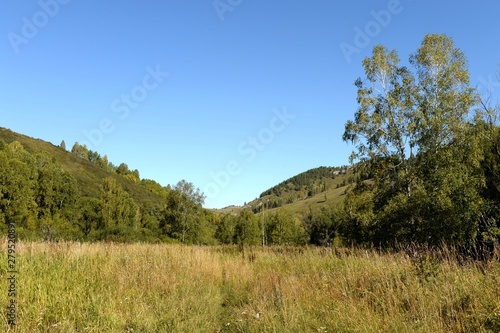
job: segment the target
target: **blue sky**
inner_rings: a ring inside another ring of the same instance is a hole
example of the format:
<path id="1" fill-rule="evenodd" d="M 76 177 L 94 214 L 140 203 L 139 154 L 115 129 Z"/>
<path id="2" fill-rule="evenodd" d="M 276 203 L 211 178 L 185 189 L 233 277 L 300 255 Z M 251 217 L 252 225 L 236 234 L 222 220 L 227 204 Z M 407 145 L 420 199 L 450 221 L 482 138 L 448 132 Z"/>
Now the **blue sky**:
<path id="1" fill-rule="evenodd" d="M 298 173 L 320 166 L 346 165 L 352 148 L 341 140 L 345 122 L 352 117 L 356 109 L 355 79 L 363 75 L 361 62 L 377 43 L 397 50 L 403 62 L 417 49 L 426 33 L 447 33 L 468 57 L 472 84 L 484 92 L 489 89 L 496 96 L 500 88 L 495 79 L 499 68 L 500 52 L 498 16 L 500 5 L 497 1 L 432 1 L 428 0 L 342 1 L 326 0 L 308 1 L 214 0 L 196 1 L 135 1 L 52 0 L 26 1 L 6 0 L 0 18 L 0 126 L 57 144 L 64 139 L 69 149 L 77 141 L 108 157 L 113 164 L 127 163 L 131 169 L 139 169 L 141 177 L 157 180 L 161 185 L 174 184 L 185 178 L 208 195 L 205 206 L 219 208 L 233 204 L 240 205 L 257 197 L 266 189 Z"/>

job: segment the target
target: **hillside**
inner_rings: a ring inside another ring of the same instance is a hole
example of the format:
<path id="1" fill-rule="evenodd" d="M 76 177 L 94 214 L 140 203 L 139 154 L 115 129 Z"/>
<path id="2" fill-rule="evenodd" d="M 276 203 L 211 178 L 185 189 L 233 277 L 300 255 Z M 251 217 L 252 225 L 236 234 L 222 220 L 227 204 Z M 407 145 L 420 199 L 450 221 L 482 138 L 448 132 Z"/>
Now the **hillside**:
<path id="1" fill-rule="evenodd" d="M 335 178 L 339 176 L 347 174 L 348 167 L 344 166 L 342 167 L 321 167 L 309 170 L 299 174 L 263 192 L 260 196 L 261 197 L 273 195 L 284 198 L 287 202 L 285 203 L 290 203 L 305 196 L 311 197 L 317 193 L 325 191 L 330 188 Z"/>
<path id="2" fill-rule="evenodd" d="M 140 186 L 131 180 L 112 172 L 106 170 L 61 148 L 50 143 L 39 139 L 35 139 L 12 131 L 4 128 L 0 128 L 0 140 L 4 141 L 8 144 L 12 142 L 17 141 L 21 143 L 25 150 L 33 154 L 43 152 L 48 154 L 53 157 L 63 170 L 75 178 L 82 195 L 96 198 L 99 194 L 99 186 L 106 178 L 111 177 L 127 192 L 128 192 L 137 203 L 144 204 L 160 204 L 162 198 L 155 194 Z"/>
<path id="3" fill-rule="evenodd" d="M 334 205 L 342 200 L 348 185 L 355 179 L 351 168 L 346 166 L 338 167 L 324 167 L 324 166 L 306 171 L 288 179 L 273 187 L 264 191 L 261 195 L 244 206 L 230 206 L 220 209 L 214 209 L 213 212 L 223 215 L 227 214 L 236 215 L 243 210 L 250 210 L 257 214 L 263 211 L 273 211 L 282 208 L 292 214 L 297 216 L 301 216 L 307 213 L 311 209 L 315 211 L 326 205 L 330 206 Z"/>
<path id="4" fill-rule="evenodd" d="M 291 212 L 296 213 L 307 211 L 311 207 L 320 206 L 324 204 L 330 204 L 338 200 L 345 191 L 344 187 L 350 182 L 351 172 L 345 165 L 341 167 L 320 167 L 298 174 L 263 192 L 260 197 L 248 203 L 246 207 L 232 206 L 214 211 L 220 214 L 239 212 L 242 208 L 249 208 L 256 213 L 260 212 L 263 208 L 270 209 L 283 207 Z M 0 128 L 0 139 L 8 143 L 19 141 L 27 152 L 34 153 L 45 152 L 54 158 L 63 170 L 67 172 L 76 179 L 79 188 L 83 196 L 98 197 L 100 187 L 95 184 L 101 184 L 105 178 L 111 177 L 140 204 L 161 204 L 163 199 L 150 191 L 127 178 L 102 168 L 63 149 L 48 142 L 17 133 L 5 128 Z"/>
<path id="5" fill-rule="evenodd" d="M 2 190 L 0 194 L 0 232 L 5 234 L 8 228 L 15 229 L 18 239 L 55 241 L 64 240 L 134 242 L 138 241 L 151 242 L 179 242 L 193 244 L 216 244 L 214 235 L 216 226 L 213 222 L 213 214 L 202 207 L 203 196 L 193 184 L 183 180 L 172 187 L 165 187 L 152 180 L 140 178 L 138 170 L 129 170 L 125 163 L 116 166 L 108 162 L 107 158 L 76 143 L 69 153 L 63 144 L 59 147 L 39 139 L 35 139 L 0 127 L 0 186 Z"/>
<path id="6" fill-rule="evenodd" d="M 337 202 L 345 191 L 348 184 L 353 182 L 353 174 L 349 167 L 344 166 L 340 167 L 322 167 L 312 169 L 294 176 L 263 192 L 260 197 L 246 205 L 256 213 L 265 210 L 274 209 L 282 207 L 292 213 L 298 213 L 307 212 L 309 208 L 313 208 L 331 204 Z"/>

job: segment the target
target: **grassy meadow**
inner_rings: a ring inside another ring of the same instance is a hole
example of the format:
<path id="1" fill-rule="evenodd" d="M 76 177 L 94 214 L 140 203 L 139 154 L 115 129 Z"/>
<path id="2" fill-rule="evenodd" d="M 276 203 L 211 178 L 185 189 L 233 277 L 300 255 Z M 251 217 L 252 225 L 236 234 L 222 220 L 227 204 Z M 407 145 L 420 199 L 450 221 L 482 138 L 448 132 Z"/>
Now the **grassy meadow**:
<path id="1" fill-rule="evenodd" d="M 6 311 L 9 300 L 7 293 L 7 251 L 2 251 L 0 269 L 1 277 L 2 331 L 11 332 L 399 332 L 500 332 L 500 263 L 497 259 L 487 264 L 469 262 L 459 263 L 445 253 L 435 254 L 424 252 L 410 256 L 404 253 L 386 254 L 361 250 L 322 248 L 246 248 L 243 254 L 237 247 L 192 247 L 177 245 L 90 243 L 17 243 L 17 312 L 17 327 L 7 326 Z"/>

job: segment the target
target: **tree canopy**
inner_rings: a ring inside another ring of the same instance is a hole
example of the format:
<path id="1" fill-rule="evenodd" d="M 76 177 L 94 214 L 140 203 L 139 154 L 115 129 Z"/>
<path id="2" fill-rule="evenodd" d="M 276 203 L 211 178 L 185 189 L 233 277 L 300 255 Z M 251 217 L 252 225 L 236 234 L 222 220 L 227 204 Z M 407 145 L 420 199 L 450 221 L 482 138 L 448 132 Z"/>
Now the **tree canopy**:
<path id="1" fill-rule="evenodd" d="M 358 195 L 345 202 L 344 206 L 346 230 L 363 229 L 345 235 L 353 242 L 392 246 L 417 242 L 434 245 L 451 244 L 472 248 L 476 247 L 480 230 L 488 229 L 489 234 L 497 230 L 499 215 L 492 212 L 491 207 L 499 204 L 499 195 L 484 197 L 484 187 L 491 175 L 485 173 L 484 165 L 486 157 L 491 161 L 494 149 L 490 144 L 497 140 L 498 124 L 486 123 L 484 114 L 472 117 L 479 105 L 480 97 L 470 85 L 466 58 L 447 35 L 432 34 L 426 35 L 420 47 L 409 59 L 412 68 L 401 66 L 397 52 L 388 50 L 382 45 L 375 46 L 371 57 L 362 60 L 366 78 L 356 80 L 358 109 L 353 118 L 346 123 L 343 139 L 354 144 L 356 148 L 351 157 L 358 167 L 370 169 L 374 182 L 370 185 L 358 183 Z M 371 200 L 373 205 L 368 207 L 359 202 L 363 200 Z M 361 193 L 371 193 L 369 199 Z M 358 217 L 352 220 L 354 210 Z M 483 219 L 489 220 L 486 227 Z M 489 170 L 496 168 L 490 165 Z"/>

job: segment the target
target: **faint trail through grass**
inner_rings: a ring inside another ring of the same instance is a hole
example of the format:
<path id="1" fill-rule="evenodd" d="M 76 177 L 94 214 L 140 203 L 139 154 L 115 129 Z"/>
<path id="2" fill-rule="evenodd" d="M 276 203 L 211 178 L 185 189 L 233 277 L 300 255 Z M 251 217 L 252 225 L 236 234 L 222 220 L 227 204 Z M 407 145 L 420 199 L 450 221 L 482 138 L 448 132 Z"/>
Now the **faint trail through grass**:
<path id="1" fill-rule="evenodd" d="M 48 243 L 19 243 L 18 248 L 18 325 L 9 332 L 500 332 L 500 264 L 498 260 L 486 265 L 474 263 L 459 264 L 450 259 L 429 262 L 408 257 L 403 253 L 389 254 L 347 249 L 301 248 L 253 248 L 243 257 L 236 247 L 189 247 L 180 245 Z M 0 267 L 1 277 L 6 287 L 6 255 L 2 254 Z M 3 330 L 8 331 L 5 313 L 1 314 Z M 2 292 L 0 302 L 7 304 L 7 292 Z"/>

